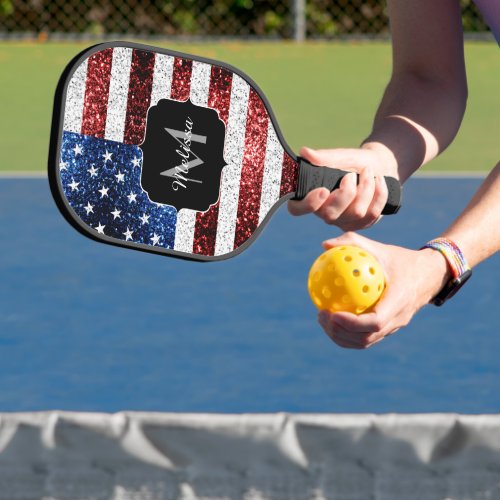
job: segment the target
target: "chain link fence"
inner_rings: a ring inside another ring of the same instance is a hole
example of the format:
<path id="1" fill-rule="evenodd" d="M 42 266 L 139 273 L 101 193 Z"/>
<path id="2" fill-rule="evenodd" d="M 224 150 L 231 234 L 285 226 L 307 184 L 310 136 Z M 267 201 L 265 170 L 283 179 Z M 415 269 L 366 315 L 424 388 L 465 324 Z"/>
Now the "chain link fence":
<path id="1" fill-rule="evenodd" d="M 102 37 L 120 35 L 147 37 L 217 37 L 301 39 L 308 38 L 334 38 L 348 35 L 369 36 L 385 36 L 388 32 L 388 22 L 385 12 L 385 1 L 378 0 L 180 0 L 0 0 L 0 37 L 58 38 L 65 37 Z M 461 0 L 464 27 L 467 32 L 482 33 L 489 31 L 471 0 Z"/>

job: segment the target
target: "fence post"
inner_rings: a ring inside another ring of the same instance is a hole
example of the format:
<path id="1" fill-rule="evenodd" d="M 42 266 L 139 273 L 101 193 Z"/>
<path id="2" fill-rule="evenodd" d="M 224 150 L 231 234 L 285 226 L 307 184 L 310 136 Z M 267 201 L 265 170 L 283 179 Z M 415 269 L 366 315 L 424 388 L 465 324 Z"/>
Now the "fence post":
<path id="1" fill-rule="evenodd" d="M 292 8 L 293 18 L 293 31 L 294 29 L 293 37 L 296 42 L 303 42 L 306 37 L 306 0 L 292 0 L 293 4 Z"/>

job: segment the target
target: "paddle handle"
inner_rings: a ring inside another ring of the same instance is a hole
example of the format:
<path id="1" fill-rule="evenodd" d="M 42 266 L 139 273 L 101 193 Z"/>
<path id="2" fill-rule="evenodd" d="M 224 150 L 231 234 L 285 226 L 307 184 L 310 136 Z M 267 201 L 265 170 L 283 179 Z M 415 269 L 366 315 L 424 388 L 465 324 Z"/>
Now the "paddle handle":
<path id="1" fill-rule="evenodd" d="M 323 166 L 315 166 L 303 158 L 299 157 L 298 160 L 299 164 L 297 189 L 293 200 L 301 200 L 311 191 L 320 187 L 325 187 L 331 191 L 338 188 L 343 177 L 349 173 L 339 169 Z M 384 176 L 388 190 L 388 197 L 387 202 L 382 212 L 383 215 L 395 214 L 401 206 L 402 190 L 400 183 L 395 177 Z M 357 173 L 357 182 L 359 182 L 359 176 Z"/>

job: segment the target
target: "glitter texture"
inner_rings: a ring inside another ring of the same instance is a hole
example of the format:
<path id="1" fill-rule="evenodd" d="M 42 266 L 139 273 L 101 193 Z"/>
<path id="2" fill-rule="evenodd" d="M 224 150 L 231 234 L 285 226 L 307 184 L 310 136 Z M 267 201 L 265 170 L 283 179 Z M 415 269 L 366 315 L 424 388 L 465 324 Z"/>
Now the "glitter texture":
<path id="1" fill-rule="evenodd" d="M 124 142 L 128 144 L 138 144 L 143 143 L 147 112 L 149 108 L 153 79 L 153 73 L 155 57 L 155 53 L 139 50 L 133 50 L 128 95 L 127 110 L 125 124 Z"/>
<path id="2" fill-rule="evenodd" d="M 260 205 L 259 220 L 260 225 L 264 219 L 276 202 L 279 200 L 282 171 L 283 148 L 280 143 L 271 120 L 269 120 L 264 168 Z"/>
<path id="3" fill-rule="evenodd" d="M 280 197 L 296 191 L 297 187 L 298 171 L 299 167 L 298 162 L 291 157 L 284 151 L 283 160 L 282 174 L 280 192 Z"/>
<path id="4" fill-rule="evenodd" d="M 216 256 L 230 253 L 249 239 L 281 197 L 297 190 L 298 163 L 283 148 L 263 102 L 255 90 L 241 77 L 222 67 L 188 59 L 123 47 L 116 47 L 93 54 L 76 69 L 67 87 L 64 121 L 64 143 L 61 153 L 61 177 L 66 195 L 72 206 L 85 223 L 94 229 L 104 227 L 103 233 L 117 239 L 164 246 L 184 253 Z M 143 153 L 135 146 L 143 141 L 148 108 L 163 98 L 185 101 L 190 98 L 194 104 L 215 109 L 226 126 L 224 158 L 227 163 L 222 172 L 219 200 L 204 213 L 182 208 L 177 215 L 175 208 L 150 202 L 140 185 L 140 168 L 137 164 Z M 141 217 L 150 209 L 153 234 L 149 234 L 137 217 Z M 132 169 L 125 158 L 129 147 L 136 148 L 130 150 L 136 166 Z M 83 192 L 88 194 L 92 211 L 83 202 Z M 100 190 L 109 183 L 109 194 L 101 196 Z M 92 137 L 113 142 L 91 143 Z M 127 197 L 131 192 L 138 194 L 130 203 Z M 80 143 L 85 153 L 72 150 Z M 99 174 L 88 174 L 93 164 Z M 103 157 L 106 152 L 112 153 L 112 161 Z M 133 212 L 139 205 L 144 212 Z M 85 134 L 71 136 L 68 131 Z M 122 173 L 126 181 L 120 181 Z"/>
<path id="5" fill-rule="evenodd" d="M 172 79 L 171 98 L 180 101 L 184 101 L 188 99 L 190 94 L 190 88 L 192 69 L 192 62 L 193 61 L 176 57 L 174 63 L 173 75 Z"/>
<path id="6" fill-rule="evenodd" d="M 113 58 L 111 70 L 111 78 L 108 102 L 108 108 L 106 126 L 105 139 L 119 142 L 123 142 L 125 127 L 125 121 L 127 106 L 127 101 L 132 54 L 132 49 L 119 47 L 113 50 Z"/>
<path id="7" fill-rule="evenodd" d="M 75 71 L 72 76 L 67 88 L 65 105 L 63 129 L 72 132 L 80 133 L 84 106 L 85 87 L 88 63 L 88 59 L 85 59 Z"/>
<path id="8" fill-rule="evenodd" d="M 113 53 L 113 49 L 106 49 L 92 55 L 88 60 L 88 66 L 86 80 L 83 117 L 82 118 L 81 133 L 87 135 L 103 138 L 104 137 L 106 121 L 108 96 L 111 75 L 110 71 Z"/>
<path id="9" fill-rule="evenodd" d="M 245 132 L 250 85 L 234 73 L 231 90 L 231 96 L 227 127 L 224 157 L 228 163 L 223 172 L 220 197 L 219 212 L 215 250 L 215 255 L 223 255 L 233 251 L 240 181 L 245 139 Z"/>
<path id="10" fill-rule="evenodd" d="M 171 94 L 172 77 L 174 61 L 174 57 L 161 54 L 156 54 L 151 95 L 150 104 L 151 106 L 156 105 L 159 100 L 163 98 L 169 98 Z"/>
<path id="11" fill-rule="evenodd" d="M 245 149 L 242 167 L 240 186 L 234 248 L 238 247 L 250 238 L 257 226 L 264 166 L 265 148 L 267 139 L 268 115 L 263 103 L 257 93 L 251 88 L 249 99 L 245 143 Z"/>
<path id="12" fill-rule="evenodd" d="M 173 248 L 176 220 L 176 210 L 172 207 L 151 202 L 141 187 L 140 181 L 142 153 L 139 147 L 114 142 L 73 133 L 64 132 L 61 151 L 61 160 L 63 167 L 60 172 L 61 183 L 68 203 L 81 220 L 94 231 L 115 239 L 152 246 Z"/>
<path id="13" fill-rule="evenodd" d="M 217 203 L 210 207 L 206 212 L 197 214 L 194 235 L 194 242 L 193 249 L 194 253 L 206 255 L 214 255 L 219 212 L 219 199 Z M 218 110 L 219 118 L 227 125 L 229 111 L 232 81 L 232 73 L 220 67 L 213 66 L 211 72 L 210 86 L 208 98 L 208 107 Z M 221 185 L 224 181 L 224 171 L 221 178 Z"/>

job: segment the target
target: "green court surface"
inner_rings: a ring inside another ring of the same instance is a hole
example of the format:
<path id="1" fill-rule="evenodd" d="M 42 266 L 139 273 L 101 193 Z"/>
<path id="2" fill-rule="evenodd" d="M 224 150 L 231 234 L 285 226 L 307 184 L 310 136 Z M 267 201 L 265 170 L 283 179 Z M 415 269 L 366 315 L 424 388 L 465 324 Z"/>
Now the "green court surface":
<path id="1" fill-rule="evenodd" d="M 232 42 L 184 44 L 152 42 L 154 44 L 225 61 L 240 68 L 256 81 L 270 101 L 286 140 L 297 153 L 301 145 L 315 147 L 356 147 L 370 131 L 372 118 L 391 71 L 391 51 L 389 42 L 376 42 L 308 43 L 301 45 L 288 42 Z M 44 171 L 46 166 L 53 94 L 60 74 L 69 60 L 91 43 L 6 43 L 0 44 L 0 148 L 1 154 L 0 171 Z M 469 83 L 469 100 L 467 112 L 460 132 L 452 146 L 436 160 L 427 165 L 424 170 L 455 171 L 489 170 L 498 160 L 497 132 L 500 128 L 498 82 L 500 78 L 500 61 L 497 47 L 494 43 L 467 42 L 466 55 Z"/>

